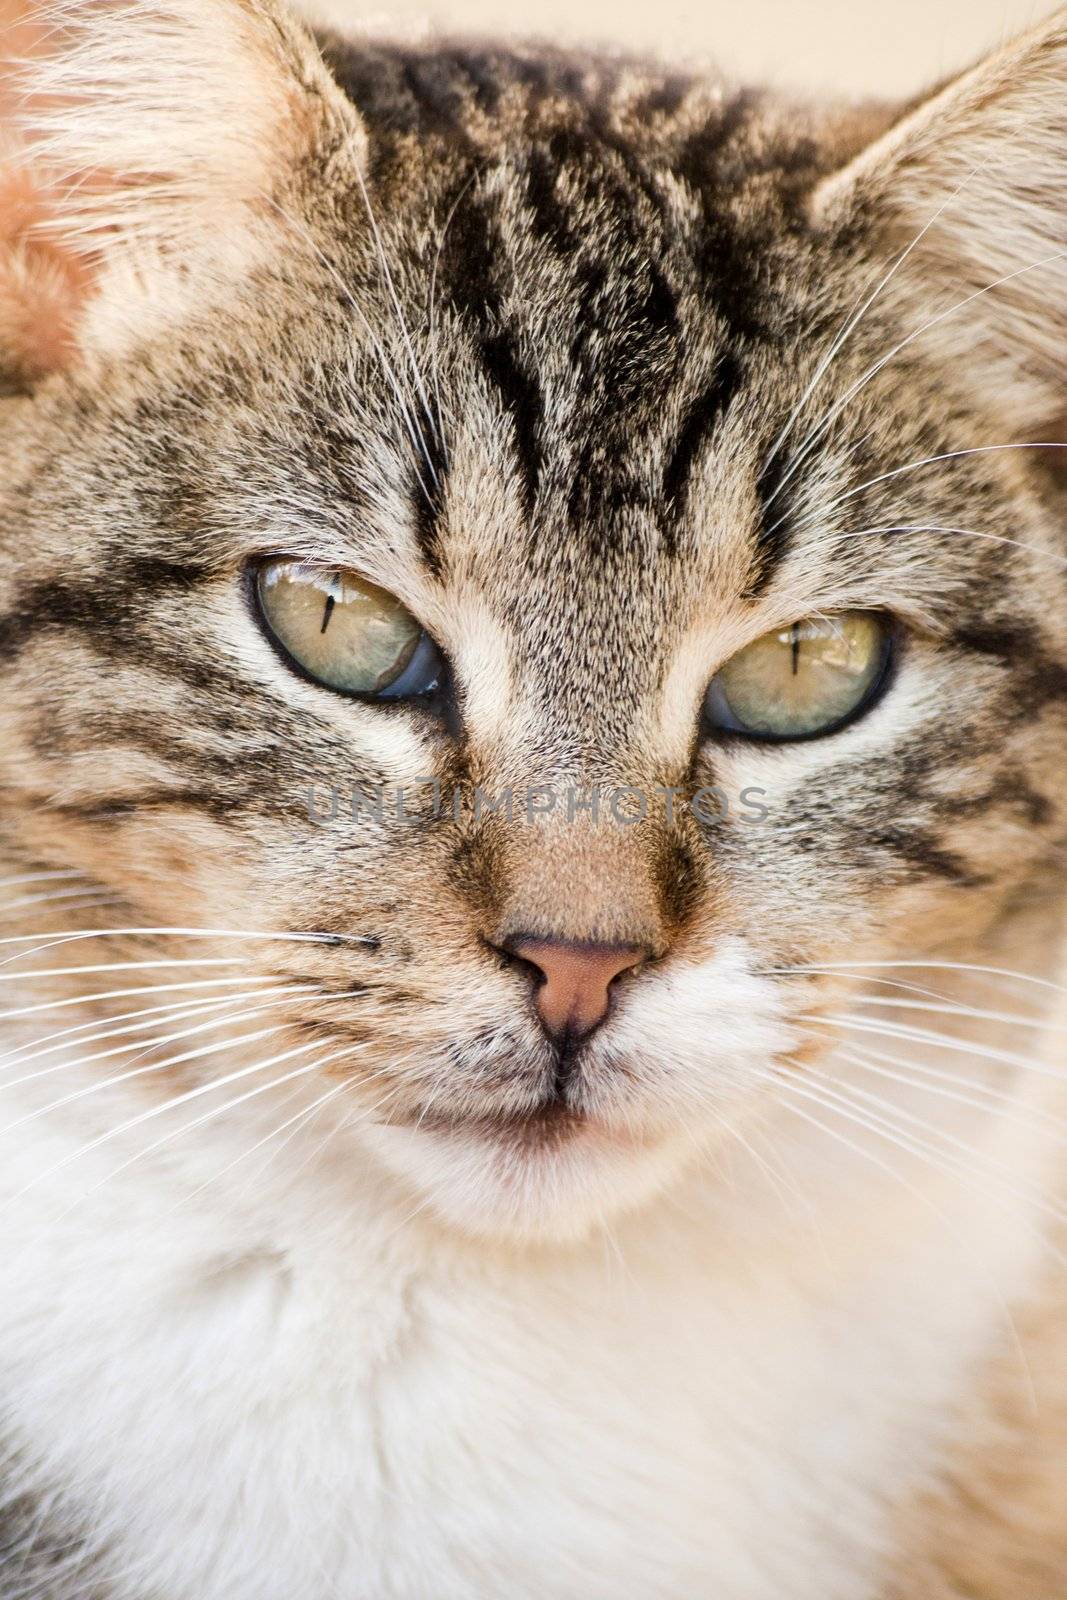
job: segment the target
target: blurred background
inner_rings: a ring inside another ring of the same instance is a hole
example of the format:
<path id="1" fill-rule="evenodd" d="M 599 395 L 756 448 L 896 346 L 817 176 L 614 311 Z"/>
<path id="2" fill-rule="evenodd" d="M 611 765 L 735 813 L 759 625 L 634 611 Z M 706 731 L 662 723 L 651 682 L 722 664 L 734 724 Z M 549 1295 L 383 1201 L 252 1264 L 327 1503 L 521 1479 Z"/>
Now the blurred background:
<path id="1" fill-rule="evenodd" d="M 735 78 L 848 94 L 907 95 L 965 64 L 1056 8 L 1039 0 L 525 0 L 521 7 L 506 0 L 393 0 L 382 10 L 359 0 L 304 0 L 310 14 L 380 32 L 419 32 L 428 28 L 481 33 L 503 31 L 560 42 L 606 42 L 690 61 L 695 57 L 713 59 Z"/>

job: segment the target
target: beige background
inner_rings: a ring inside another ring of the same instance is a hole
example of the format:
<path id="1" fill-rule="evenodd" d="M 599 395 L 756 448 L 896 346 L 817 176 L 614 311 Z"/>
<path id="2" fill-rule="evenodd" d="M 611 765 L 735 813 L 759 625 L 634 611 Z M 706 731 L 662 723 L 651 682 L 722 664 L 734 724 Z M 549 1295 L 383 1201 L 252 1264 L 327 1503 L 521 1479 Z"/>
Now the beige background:
<path id="1" fill-rule="evenodd" d="M 679 57 L 710 56 L 745 80 L 858 93 L 908 94 L 976 56 L 1056 8 L 1043 0 L 528 0 L 520 7 L 503 0 L 393 0 L 383 11 L 356 0 L 306 0 L 316 14 L 357 20 L 375 30 L 420 29 L 428 23 L 455 30 L 523 33 L 556 40 L 608 41 Z"/>

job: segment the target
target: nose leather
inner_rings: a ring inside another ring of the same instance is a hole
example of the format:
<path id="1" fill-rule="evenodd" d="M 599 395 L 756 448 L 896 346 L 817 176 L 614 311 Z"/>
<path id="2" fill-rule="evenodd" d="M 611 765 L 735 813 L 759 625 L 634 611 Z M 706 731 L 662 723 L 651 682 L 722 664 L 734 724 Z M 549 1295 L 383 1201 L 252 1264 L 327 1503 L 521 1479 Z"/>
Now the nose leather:
<path id="1" fill-rule="evenodd" d="M 650 952 L 642 947 L 586 942 L 564 942 L 523 937 L 509 942 L 506 948 L 511 955 L 537 969 L 541 976 L 535 992 L 535 1005 L 544 1028 L 553 1039 L 586 1037 L 603 1021 L 609 1010 L 612 984 L 616 978 L 648 958 Z"/>

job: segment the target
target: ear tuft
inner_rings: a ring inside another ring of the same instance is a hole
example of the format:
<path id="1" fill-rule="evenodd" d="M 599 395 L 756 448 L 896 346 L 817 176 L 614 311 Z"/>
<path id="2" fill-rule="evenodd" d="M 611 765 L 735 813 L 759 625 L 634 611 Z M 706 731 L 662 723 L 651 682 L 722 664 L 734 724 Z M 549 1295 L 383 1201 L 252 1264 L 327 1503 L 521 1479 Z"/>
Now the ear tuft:
<path id="1" fill-rule="evenodd" d="M 920 104 L 845 170 L 825 181 L 815 198 L 816 217 L 828 225 L 859 220 L 884 244 L 907 252 L 888 292 L 899 302 L 910 297 L 917 319 L 931 323 L 924 337 L 954 373 L 971 356 L 970 372 L 999 411 L 1027 429 L 1063 412 L 1067 398 L 1067 40 L 1067 8 Z"/>
<path id="2" fill-rule="evenodd" d="M 65 364 L 72 352 L 77 313 L 86 296 L 88 273 L 81 260 L 44 236 L 48 218 L 41 193 L 27 169 L 11 156 L 0 168 L 0 370 L 7 386 L 26 387 L 48 372 Z"/>
<path id="3" fill-rule="evenodd" d="M 242 216 L 283 195 L 314 153 L 358 134 L 358 121 L 332 83 L 308 33 L 272 0 L 0 0 L 0 216 L 0 356 L 9 370 L 30 377 L 64 364 L 78 345 L 80 317 L 109 270 L 120 259 L 171 261 L 221 228 L 232 238 Z"/>

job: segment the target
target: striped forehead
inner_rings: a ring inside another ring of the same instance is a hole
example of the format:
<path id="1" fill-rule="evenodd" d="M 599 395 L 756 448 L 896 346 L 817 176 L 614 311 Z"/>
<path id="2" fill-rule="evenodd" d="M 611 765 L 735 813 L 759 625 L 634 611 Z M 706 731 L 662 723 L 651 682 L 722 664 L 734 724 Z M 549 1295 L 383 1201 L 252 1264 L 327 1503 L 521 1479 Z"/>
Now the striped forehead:
<path id="1" fill-rule="evenodd" d="M 439 264 L 441 314 L 454 341 L 459 390 L 449 394 L 452 430 L 481 428 L 486 409 L 464 403 L 463 384 L 473 385 L 496 420 L 497 458 L 522 509 L 521 554 L 527 571 L 546 575 L 583 557 L 612 566 L 616 560 L 671 562 L 690 553 L 687 509 L 692 479 L 718 441 L 745 384 L 751 339 L 733 325 L 723 294 L 696 260 L 696 243 L 645 199 L 638 184 L 625 189 L 612 152 L 584 151 L 551 159 L 543 153 L 510 162 L 461 197 L 450 217 Z M 431 565 L 449 565 L 447 518 L 428 517 L 421 507 L 417 525 L 423 554 Z M 442 462 L 442 502 L 449 493 L 447 443 Z"/>
<path id="2" fill-rule="evenodd" d="M 650 227 L 642 240 L 621 241 L 618 219 L 634 224 L 632 212 L 600 209 L 595 194 L 587 197 L 588 223 L 583 228 L 562 204 L 557 228 L 545 216 L 550 178 L 541 176 L 546 191 L 535 214 L 513 205 L 508 216 L 498 196 L 468 201 L 455 229 L 449 299 L 484 377 L 512 426 L 515 463 L 531 522 L 548 521 L 573 536 L 618 537 L 629 512 L 656 513 L 678 496 L 699 437 L 708 437 L 736 387 L 737 363 L 726 342 L 724 325 L 707 307 L 697 327 L 683 311 L 683 296 L 693 300 L 692 286 Z M 517 232 L 516 218 L 530 231 Z"/>
<path id="3" fill-rule="evenodd" d="M 430 263 L 442 358 L 487 393 L 507 439 L 507 467 L 523 504 L 530 562 L 551 562 L 558 547 L 677 553 L 690 475 L 744 384 L 748 348 L 776 337 L 782 308 L 757 260 L 760 245 L 781 235 L 783 211 L 813 172 L 813 146 L 769 128 L 759 97 L 727 94 L 678 76 L 658 78 L 600 62 L 583 74 L 572 60 L 435 49 L 432 62 L 416 51 L 386 49 L 372 58 L 331 57 L 334 71 L 369 123 L 374 201 L 386 213 L 390 239 L 411 242 L 415 296 Z M 417 528 L 431 566 L 448 560 L 441 525 L 420 506 Z M 450 421 L 460 430 L 471 411 L 462 392 L 448 391 Z M 430 209 L 413 216 L 415 189 Z M 437 236 L 439 249 L 427 258 L 426 235 Z"/>

